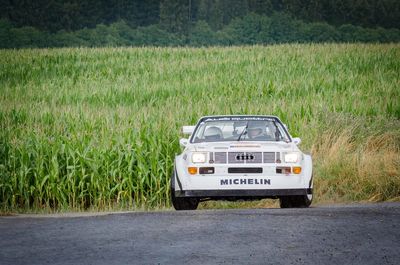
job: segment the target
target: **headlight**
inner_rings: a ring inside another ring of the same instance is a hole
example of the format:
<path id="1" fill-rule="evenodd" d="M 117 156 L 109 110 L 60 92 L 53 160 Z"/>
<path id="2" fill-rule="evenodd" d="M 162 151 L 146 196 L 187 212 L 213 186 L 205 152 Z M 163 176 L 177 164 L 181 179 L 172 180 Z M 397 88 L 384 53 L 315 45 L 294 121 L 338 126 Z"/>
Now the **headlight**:
<path id="1" fill-rule="evenodd" d="M 299 161 L 300 155 L 297 153 L 286 153 L 284 156 L 284 162 L 289 163 L 295 163 Z"/>
<path id="2" fill-rule="evenodd" d="M 195 163 L 205 163 L 206 161 L 206 154 L 204 153 L 193 153 L 192 156 L 192 162 Z"/>

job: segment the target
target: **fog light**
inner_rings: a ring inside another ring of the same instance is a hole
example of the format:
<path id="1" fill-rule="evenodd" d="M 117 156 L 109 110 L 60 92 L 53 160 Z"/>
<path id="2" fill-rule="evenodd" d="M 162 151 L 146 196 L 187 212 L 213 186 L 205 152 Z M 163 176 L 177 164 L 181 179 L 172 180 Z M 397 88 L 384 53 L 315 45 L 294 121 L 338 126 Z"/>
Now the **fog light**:
<path id="1" fill-rule="evenodd" d="M 199 174 L 214 174 L 214 167 L 200 167 L 199 170 Z"/>
<path id="2" fill-rule="evenodd" d="M 188 170 L 189 174 L 193 175 L 197 174 L 197 169 L 198 171 L 197 167 L 188 167 Z"/>
<path id="3" fill-rule="evenodd" d="M 303 168 L 299 167 L 293 167 L 293 173 L 296 174 L 300 174 L 301 173 L 301 169 Z"/>
<path id="4" fill-rule="evenodd" d="M 281 174 L 290 174 L 291 172 L 291 168 L 289 167 L 277 167 L 276 169 L 276 173 Z"/>

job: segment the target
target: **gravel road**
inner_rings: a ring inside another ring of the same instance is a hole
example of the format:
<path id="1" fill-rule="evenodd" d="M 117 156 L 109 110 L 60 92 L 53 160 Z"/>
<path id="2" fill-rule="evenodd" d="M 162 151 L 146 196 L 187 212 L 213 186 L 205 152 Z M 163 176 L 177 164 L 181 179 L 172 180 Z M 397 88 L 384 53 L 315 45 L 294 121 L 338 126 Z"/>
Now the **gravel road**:
<path id="1" fill-rule="evenodd" d="M 400 203 L 383 203 L 377 204 L 314 207 L 307 209 L 263 209 L 207 210 L 178 212 L 172 211 L 150 212 L 137 212 L 89 216 L 70 215 L 45 217 L 27 216 L 0 217 L 0 264 L 185 264 L 368 264 L 400 264 Z"/>

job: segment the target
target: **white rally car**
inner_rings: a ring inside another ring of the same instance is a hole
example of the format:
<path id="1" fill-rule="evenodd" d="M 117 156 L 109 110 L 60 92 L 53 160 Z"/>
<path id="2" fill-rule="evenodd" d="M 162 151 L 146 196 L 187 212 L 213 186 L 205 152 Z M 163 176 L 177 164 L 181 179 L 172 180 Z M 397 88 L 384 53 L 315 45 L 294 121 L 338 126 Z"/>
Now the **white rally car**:
<path id="1" fill-rule="evenodd" d="M 312 160 L 310 155 L 302 153 L 297 145 L 301 142 L 299 138 L 292 138 L 284 124 L 276 116 L 237 115 L 239 116 L 207 116 L 200 119 L 196 126 L 183 126 L 183 133 L 191 135 L 189 139 L 181 139 L 180 144 L 185 150 L 175 158 L 173 174 L 171 178 L 171 192 L 172 204 L 176 210 L 195 210 L 201 200 L 249 200 L 267 198 L 279 199 L 281 208 L 296 207 L 307 207 L 311 205 L 313 194 Z"/>

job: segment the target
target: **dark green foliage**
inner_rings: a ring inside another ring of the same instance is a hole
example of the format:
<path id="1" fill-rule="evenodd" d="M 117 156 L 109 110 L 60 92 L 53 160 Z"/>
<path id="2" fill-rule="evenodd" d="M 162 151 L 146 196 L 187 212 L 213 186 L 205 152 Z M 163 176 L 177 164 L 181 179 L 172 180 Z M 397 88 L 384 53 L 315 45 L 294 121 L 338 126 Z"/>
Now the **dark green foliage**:
<path id="1" fill-rule="evenodd" d="M 184 0 L 162 0 L 160 4 L 160 26 L 170 32 L 181 34 L 187 34 L 188 31 L 189 13 L 188 1 Z"/>
<path id="2" fill-rule="evenodd" d="M 330 42 L 398 42 L 400 38 L 400 1 L 392 0 L 340 0 L 336 1 L 326 0 L 149 0 L 145 1 L 137 0 L 46 0 L 32 1 L 18 0 L 12 1 L 0 0 L 0 48 L 55 47 L 69 47 L 86 46 L 93 47 L 116 46 L 173 46 L 190 45 L 197 46 L 270 44 L 279 43 Z"/>
<path id="3" fill-rule="evenodd" d="M 218 40 L 216 39 L 216 35 L 215 33 L 205 21 L 201 20 L 196 23 L 191 32 L 190 39 L 190 44 L 194 46 L 203 46 L 214 45 L 218 44 Z"/>
<path id="4" fill-rule="evenodd" d="M 167 26 L 180 31 L 186 27 L 190 15 L 192 21 L 205 20 L 214 29 L 221 29 L 223 25 L 227 25 L 235 18 L 242 17 L 251 12 L 263 15 L 270 15 L 274 12 L 285 12 L 299 19 L 309 22 L 325 22 L 338 26 L 345 24 L 351 24 L 366 27 L 400 28 L 400 1 L 396 0 L 268 0 L 138 0 L 39 0 L 32 1 L 19 0 L 0 0 L 0 17 L 8 19 L 17 27 L 30 26 L 46 31 L 55 32 L 61 30 L 74 31 L 85 27 L 94 28 L 98 24 L 110 24 L 123 19 L 132 27 L 153 25 L 160 21 L 167 21 Z"/>
<path id="5" fill-rule="evenodd" d="M 235 18 L 229 24 L 218 31 L 213 30 L 211 26 L 205 21 L 201 20 L 191 25 L 190 33 L 172 33 L 175 23 L 168 26 L 160 24 L 133 28 L 123 20 L 108 25 L 99 24 L 94 28 L 86 28 L 72 32 L 62 30 L 55 33 L 40 31 L 32 27 L 24 27 L 16 28 L 6 20 L 0 20 L 0 48 L 13 48 L 76 47 L 139 46 L 182 46 L 186 45 L 195 46 L 238 45 L 268 44 L 281 43 L 332 42 L 344 42 L 387 43 L 400 41 L 400 30 L 379 28 L 371 29 L 347 24 L 339 27 L 335 27 L 326 23 L 309 23 L 296 19 L 285 13 L 275 13 L 270 16 L 261 15 L 254 13 L 250 13 L 242 18 Z"/>
<path id="6" fill-rule="evenodd" d="M 332 26 L 326 23 L 313 23 L 308 25 L 307 25 L 303 28 L 305 28 L 304 37 L 304 41 L 319 42 L 330 42 L 343 41 L 347 42 L 348 41 L 340 37 L 340 33 Z"/>
<path id="7" fill-rule="evenodd" d="M 91 28 L 96 27 L 97 24 L 109 24 L 122 19 L 129 22 L 130 27 L 151 25 L 159 22 L 160 4 L 160 0 L 148 0 L 144 1 L 140 0 L 71 0 L 67 1 L 63 0 L 42 0 L 28 1 L 24 0 L 4 1 L 0 1 L 1 10 L 0 17 L 9 19 L 16 27 L 27 26 L 32 26 L 39 29 L 54 32 L 61 30 L 65 30 L 69 31 L 81 29 L 86 27 Z"/>

